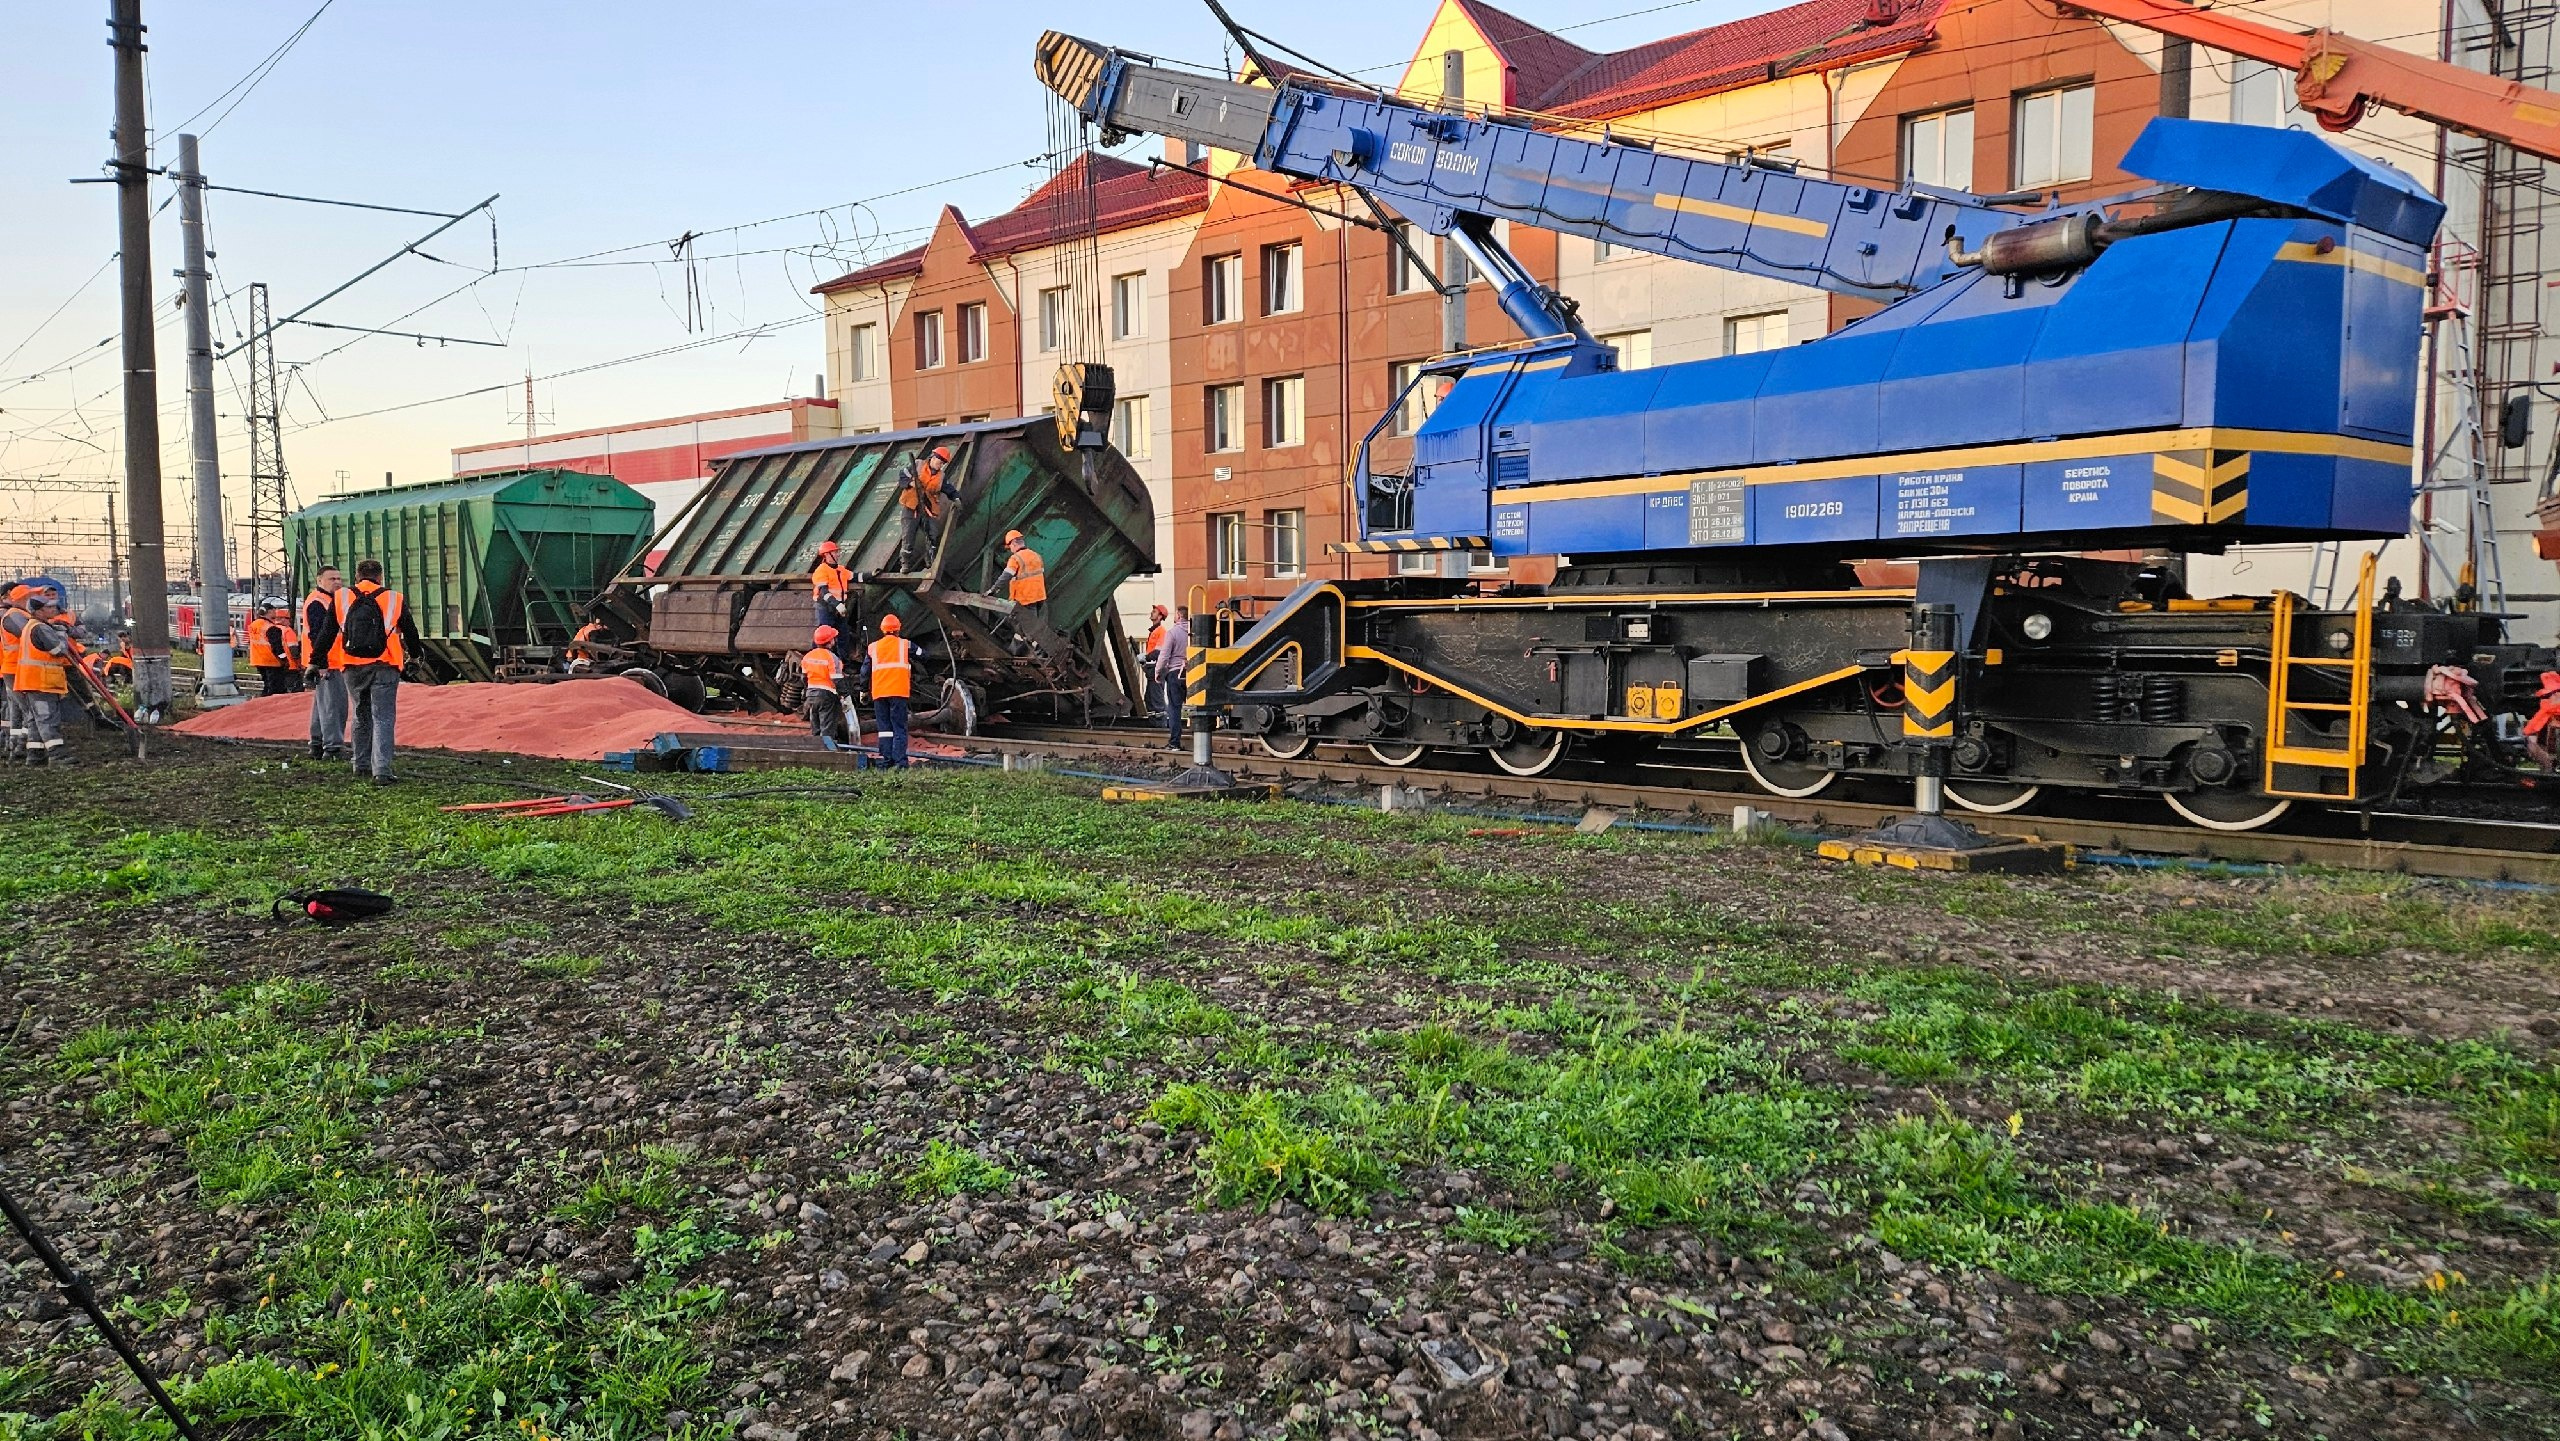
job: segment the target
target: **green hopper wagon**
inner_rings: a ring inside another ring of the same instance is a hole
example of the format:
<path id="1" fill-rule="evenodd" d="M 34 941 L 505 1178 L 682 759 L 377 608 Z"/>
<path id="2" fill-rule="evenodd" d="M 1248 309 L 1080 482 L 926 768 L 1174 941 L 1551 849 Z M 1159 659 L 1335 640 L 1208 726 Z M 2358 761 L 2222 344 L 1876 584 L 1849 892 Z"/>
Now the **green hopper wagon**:
<path id="1" fill-rule="evenodd" d="M 754 709 L 782 704 L 797 691 L 798 657 L 811 646 L 815 614 L 810 577 L 819 543 L 832 540 L 855 579 L 851 618 L 864 642 L 876 638 L 880 617 L 894 611 L 922 652 L 915 697 L 918 724 L 966 733 L 983 718 L 1120 719 L 1142 713 L 1144 688 L 1114 600 L 1130 576 L 1155 573 L 1153 508 L 1144 484 L 1117 450 L 1066 446 L 1051 415 L 1037 415 L 785 446 L 725 457 L 705 490 L 665 530 L 655 571 L 632 567 L 596 605 L 619 663 L 682 703 L 699 707 L 713 697 Z M 948 445 L 946 533 L 931 554 L 901 555 L 900 476 L 936 445 Z M 997 575 L 1008 530 L 1020 530 L 1046 563 L 1046 619 L 1014 612 Z"/>
<path id="2" fill-rule="evenodd" d="M 438 681 L 483 680 L 550 671 L 600 590 L 645 550 L 655 528 L 652 501 L 611 476 L 544 468 L 351 493 L 325 500 L 289 516 L 287 537 L 297 595 L 308 594 L 319 565 L 337 564 L 351 581 L 358 560 L 382 560 L 386 584 L 406 595 L 423 644 L 416 665 Z"/>

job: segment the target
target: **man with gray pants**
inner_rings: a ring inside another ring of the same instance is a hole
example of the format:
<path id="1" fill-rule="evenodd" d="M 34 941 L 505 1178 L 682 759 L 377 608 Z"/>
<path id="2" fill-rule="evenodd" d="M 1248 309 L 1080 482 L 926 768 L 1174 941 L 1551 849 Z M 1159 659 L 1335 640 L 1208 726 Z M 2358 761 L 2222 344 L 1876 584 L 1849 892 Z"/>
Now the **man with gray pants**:
<path id="1" fill-rule="evenodd" d="M 334 610 L 337 632 L 332 658 L 341 664 L 352 712 L 351 766 L 356 776 L 370 778 L 376 785 L 392 785 L 397 692 L 409 647 L 420 640 L 401 593 L 383 585 L 383 566 L 379 560 L 367 559 L 357 563 L 355 584 L 336 593 Z"/>
<path id="2" fill-rule="evenodd" d="M 337 637 L 336 598 L 344 583 L 337 566 L 322 566 L 315 577 L 315 588 L 303 604 L 304 653 L 308 670 L 308 688 L 311 693 L 309 740 L 313 759 L 326 760 L 347 759 L 348 691 L 342 664 L 335 656 Z"/>

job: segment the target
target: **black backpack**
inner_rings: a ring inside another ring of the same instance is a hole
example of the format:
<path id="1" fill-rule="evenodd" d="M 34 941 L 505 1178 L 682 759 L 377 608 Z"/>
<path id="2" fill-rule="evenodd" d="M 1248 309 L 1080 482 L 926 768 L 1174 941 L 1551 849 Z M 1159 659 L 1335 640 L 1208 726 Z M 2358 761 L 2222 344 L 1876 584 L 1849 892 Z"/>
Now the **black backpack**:
<path id="1" fill-rule="evenodd" d="M 342 926 L 388 913 L 396 904 L 392 897 L 361 888 L 347 887 L 308 892 L 288 892 L 274 902 L 271 909 L 275 920 L 288 920 L 297 912 L 325 925 Z"/>
<path id="2" fill-rule="evenodd" d="M 368 592 L 358 589 L 351 600 L 341 626 L 340 645 L 349 656 L 365 660 L 380 660 L 389 648 L 389 633 L 380 590 Z"/>

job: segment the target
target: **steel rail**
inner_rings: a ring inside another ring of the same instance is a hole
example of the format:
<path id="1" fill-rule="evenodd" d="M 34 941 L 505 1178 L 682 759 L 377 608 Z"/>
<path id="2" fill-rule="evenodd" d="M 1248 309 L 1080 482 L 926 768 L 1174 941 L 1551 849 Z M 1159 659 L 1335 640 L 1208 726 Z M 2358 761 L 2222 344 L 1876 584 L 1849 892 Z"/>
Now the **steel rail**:
<path id="1" fill-rule="evenodd" d="M 2269 832 L 2221 832 L 2134 817 L 2080 817 L 2015 814 L 1962 816 L 1987 834 L 2033 838 L 2095 850 L 2236 864 L 2322 867 L 2458 880 L 2560 885 L 2560 826 L 2436 816 L 2377 814 L 2378 834 L 2349 836 Z M 1735 786 L 1654 784 L 1582 779 L 1560 773 L 1531 778 L 1330 759 L 1320 753 L 1289 762 L 1270 757 L 1250 743 L 1222 738 L 1216 747 L 1221 766 L 1240 777 L 1377 788 L 1392 785 L 1448 800 L 1536 809 L 1609 809 L 1634 817 L 1658 817 L 1691 823 L 1729 824 L 1734 807 L 1745 805 L 1793 826 L 1832 831 L 1862 831 L 1909 812 L 1909 806 L 1824 798 L 1795 800 L 1769 795 L 1737 776 Z M 1030 726 L 1017 735 L 932 736 L 941 743 L 988 752 L 1054 757 L 1123 756 L 1164 764 L 1170 756 L 1158 733 Z"/>

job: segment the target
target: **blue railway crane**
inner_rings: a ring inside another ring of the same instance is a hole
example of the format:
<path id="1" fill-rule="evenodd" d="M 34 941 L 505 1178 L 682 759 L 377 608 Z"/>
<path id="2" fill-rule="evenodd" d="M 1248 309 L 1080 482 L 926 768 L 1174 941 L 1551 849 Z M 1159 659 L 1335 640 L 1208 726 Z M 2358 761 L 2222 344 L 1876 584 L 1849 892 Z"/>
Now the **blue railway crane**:
<path id="1" fill-rule="evenodd" d="M 1408 764 L 1430 748 L 1475 749 L 1520 774 L 1555 765 L 1571 739 L 1610 755 L 1732 727 L 1755 778 L 1782 794 L 1812 794 L 1844 775 L 1948 775 L 1959 804 L 2008 810 L 2049 785 L 2157 794 L 2204 825 L 2263 825 L 2298 797 L 2357 802 L 2448 768 L 2425 676 L 2501 707 L 2529 696 L 2538 659 L 2499 652 L 2496 618 L 2429 613 L 2375 640 L 2370 566 L 2353 614 L 2324 616 L 2286 597 L 2197 603 L 2157 569 L 2023 557 L 2121 546 L 2209 552 L 2237 543 L 2397 538 L 2408 529 L 2427 247 L 2443 207 L 2409 176 L 2310 133 L 2155 118 L 2122 162 L 2152 187 L 2076 206 L 1854 182 L 1583 135 L 1295 75 L 1271 86 L 1203 76 L 1054 32 L 1039 42 L 1036 73 L 1107 136 L 1152 132 L 1234 151 L 1268 172 L 1355 189 L 1456 245 L 1490 281 L 1522 340 L 1425 366 L 1449 390 L 1415 436 L 1409 474 L 1358 466 L 1364 550 L 1467 549 L 1566 557 L 1554 585 L 1480 597 L 1444 581 L 1309 582 L 1234 645 L 1210 649 L 1192 698 L 1286 755 L 1325 741 L 1363 741 L 1383 761 Z M 1627 371 L 1496 239 L 1505 220 L 1883 304 L 1824 338 L 1777 350 Z M 1909 656 L 1946 650 L 1970 701 L 1897 725 Z M 1842 560 L 1922 558 L 1919 592 L 1855 588 Z"/>

